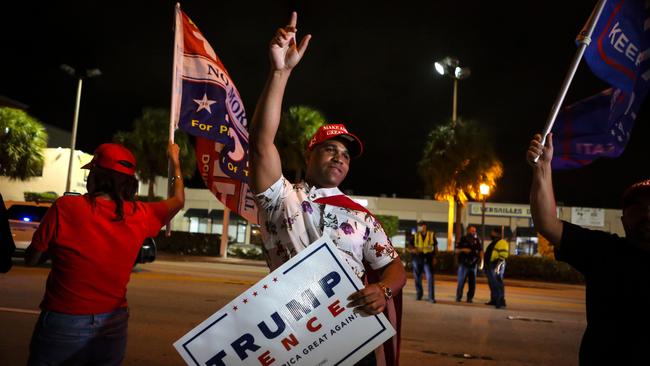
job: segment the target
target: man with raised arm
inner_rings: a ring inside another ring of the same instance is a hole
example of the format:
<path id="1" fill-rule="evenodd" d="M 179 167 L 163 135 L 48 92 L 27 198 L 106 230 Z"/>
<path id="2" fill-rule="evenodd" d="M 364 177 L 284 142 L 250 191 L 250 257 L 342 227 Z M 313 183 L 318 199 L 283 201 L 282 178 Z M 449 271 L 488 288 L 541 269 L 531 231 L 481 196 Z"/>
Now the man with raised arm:
<path id="1" fill-rule="evenodd" d="M 360 279 L 366 274 L 366 265 L 379 273 L 378 281 L 369 283 L 365 288 L 351 295 L 348 306 L 365 315 L 375 315 L 387 309 L 395 312 L 391 298 L 405 286 L 406 277 L 403 265 L 379 222 L 363 207 L 342 193 L 338 187 L 347 175 L 351 159 L 360 155 L 363 150 L 362 142 L 341 124 L 324 125 L 316 132 L 306 147 L 306 158 L 307 167 L 305 181 L 291 184 L 282 176 L 281 159 L 274 143 L 280 120 L 284 91 L 293 68 L 299 63 L 308 46 L 311 36 L 307 34 L 298 45 L 296 41 L 297 14 L 293 12 L 289 25 L 278 29 L 270 44 L 270 73 L 257 105 L 252 121 L 250 140 L 251 168 L 251 185 L 259 205 L 266 258 L 271 270 L 278 267 L 307 246 L 324 235 L 328 235 L 337 247 L 340 255 Z M 398 356 L 397 346 L 392 346 L 388 349 L 384 346 L 384 355 L 390 355 L 388 364 L 397 364 Z M 358 363 L 362 365 L 385 364 L 372 353 Z"/>
<path id="2" fill-rule="evenodd" d="M 586 282 L 586 304 L 587 326 L 582 339 L 579 356 L 581 365 L 603 365 L 607 364 L 630 365 L 648 364 L 648 359 L 645 351 L 650 341 L 650 291 L 650 179 L 632 185 L 622 194 L 622 223 L 626 234 L 624 238 L 606 232 L 586 229 L 558 219 L 553 189 L 551 162 L 553 154 L 552 134 L 548 135 L 545 146 L 541 144 L 542 138 L 538 133 L 531 142 L 527 154 L 527 160 L 533 171 L 530 199 L 532 217 L 537 231 L 554 245 L 556 258 L 570 264 L 584 275 Z"/>

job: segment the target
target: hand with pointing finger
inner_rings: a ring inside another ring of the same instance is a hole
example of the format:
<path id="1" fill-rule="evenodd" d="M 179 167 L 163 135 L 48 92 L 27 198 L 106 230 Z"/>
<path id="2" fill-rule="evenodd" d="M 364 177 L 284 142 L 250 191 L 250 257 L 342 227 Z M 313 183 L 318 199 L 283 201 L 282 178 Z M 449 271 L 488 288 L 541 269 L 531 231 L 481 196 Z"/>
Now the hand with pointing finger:
<path id="1" fill-rule="evenodd" d="M 284 27 L 277 29 L 275 37 L 271 40 L 270 47 L 270 57 L 272 69 L 278 71 L 290 71 L 299 63 L 307 48 L 311 35 L 306 35 L 297 46 L 296 38 L 297 28 L 297 13 L 293 11 L 289 24 Z"/>

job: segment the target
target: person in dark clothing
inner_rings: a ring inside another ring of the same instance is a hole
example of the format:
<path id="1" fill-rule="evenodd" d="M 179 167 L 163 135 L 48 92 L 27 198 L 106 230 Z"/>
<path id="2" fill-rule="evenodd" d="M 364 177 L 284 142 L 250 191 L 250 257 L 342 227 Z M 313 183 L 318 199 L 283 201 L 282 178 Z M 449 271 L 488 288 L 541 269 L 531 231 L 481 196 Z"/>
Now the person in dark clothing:
<path id="1" fill-rule="evenodd" d="M 650 284 L 650 180 L 639 182 L 629 187 L 622 195 L 622 221 L 625 232 L 625 238 L 605 232 L 586 229 L 558 219 L 553 189 L 551 163 L 553 152 L 552 134 L 549 134 L 543 147 L 541 135 L 535 135 L 527 151 L 527 160 L 532 167 L 533 175 L 530 197 L 532 218 L 537 229 L 554 247 L 556 258 L 570 264 L 584 275 L 586 283 L 586 308 L 587 324 L 582 340 L 579 353 L 580 365 L 602 365 L 606 364 L 629 365 L 649 364 L 644 350 L 650 342 L 650 311 L 650 292 L 647 291 Z"/>
<path id="2" fill-rule="evenodd" d="M 475 292 L 477 271 L 479 264 L 479 260 L 482 264 L 483 258 L 483 251 L 481 243 L 477 235 L 476 226 L 469 226 L 467 230 L 467 235 L 463 236 L 457 245 L 455 252 L 458 256 L 458 279 L 456 295 L 456 302 L 461 302 L 465 282 L 468 282 L 467 302 L 472 303 Z"/>
<path id="3" fill-rule="evenodd" d="M 12 268 L 12 257 L 15 250 L 15 245 L 8 220 L 8 216 L 4 201 L 0 193 L 0 273 L 6 273 Z"/>

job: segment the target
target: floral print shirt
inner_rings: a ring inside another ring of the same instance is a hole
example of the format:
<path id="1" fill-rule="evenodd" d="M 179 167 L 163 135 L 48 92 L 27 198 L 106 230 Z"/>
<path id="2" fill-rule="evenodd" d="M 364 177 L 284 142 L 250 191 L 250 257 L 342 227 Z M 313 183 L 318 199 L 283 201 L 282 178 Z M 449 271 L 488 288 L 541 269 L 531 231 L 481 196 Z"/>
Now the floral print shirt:
<path id="1" fill-rule="evenodd" d="M 265 257 L 272 271 L 322 236 L 327 234 L 339 250 L 341 256 L 359 278 L 365 273 L 363 262 L 367 263 L 375 270 L 387 265 L 398 256 L 379 222 L 371 215 L 364 212 L 312 202 L 318 198 L 344 194 L 337 188 L 319 188 L 311 187 L 305 182 L 292 184 L 282 177 L 264 192 L 255 196 L 260 210 L 260 222 L 264 244 Z"/>

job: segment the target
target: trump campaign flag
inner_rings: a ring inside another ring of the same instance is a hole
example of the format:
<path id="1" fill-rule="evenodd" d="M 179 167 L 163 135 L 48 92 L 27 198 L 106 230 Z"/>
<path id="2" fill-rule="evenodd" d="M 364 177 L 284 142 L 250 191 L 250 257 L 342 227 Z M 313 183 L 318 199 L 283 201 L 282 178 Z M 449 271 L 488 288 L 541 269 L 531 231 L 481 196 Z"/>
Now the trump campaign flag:
<path id="1" fill-rule="evenodd" d="M 556 143 L 552 165 L 554 169 L 573 169 L 589 164 L 599 157 L 617 157 L 623 152 L 629 140 L 636 116 L 641 107 L 650 87 L 650 64 L 647 60 L 650 53 L 650 22 L 649 13 L 645 1 L 637 0 L 609 0 L 605 5 L 604 10 L 594 29 L 594 40 L 585 51 L 586 61 L 595 75 L 613 86 L 593 96 L 577 102 L 563 109 L 553 127 Z"/>
<path id="2" fill-rule="evenodd" d="M 595 75 L 614 87 L 627 92 L 634 92 L 636 81 L 640 77 L 647 81 L 650 76 L 647 66 L 643 67 L 643 63 L 648 57 L 650 43 L 649 45 L 647 30 L 650 26 L 646 2 L 642 0 L 608 0 L 593 32 L 593 42 L 585 51 L 585 60 Z"/>
<path id="3" fill-rule="evenodd" d="M 195 151 L 198 167 L 205 184 L 223 204 L 252 223 L 257 223 L 257 208 L 251 191 L 248 184 L 248 142 L 247 119 L 242 100 L 236 87 L 223 64 L 196 25 L 180 8 L 177 3 L 175 18 L 175 37 L 172 100 L 172 121 L 179 128 L 196 137 Z"/>

